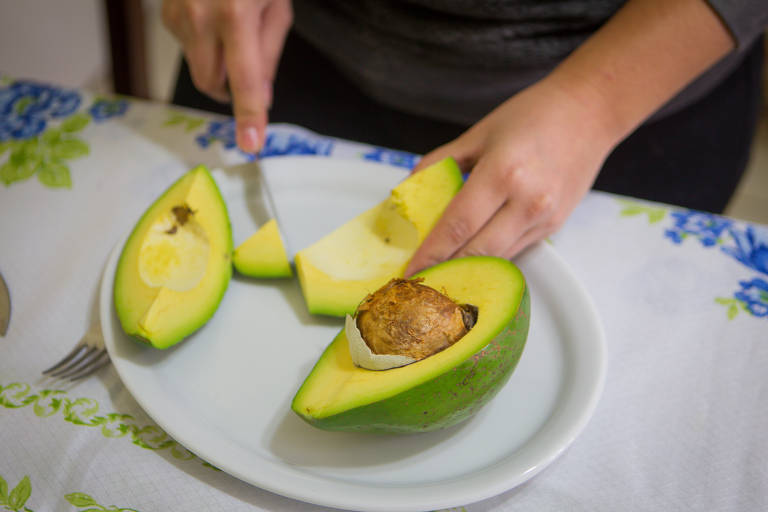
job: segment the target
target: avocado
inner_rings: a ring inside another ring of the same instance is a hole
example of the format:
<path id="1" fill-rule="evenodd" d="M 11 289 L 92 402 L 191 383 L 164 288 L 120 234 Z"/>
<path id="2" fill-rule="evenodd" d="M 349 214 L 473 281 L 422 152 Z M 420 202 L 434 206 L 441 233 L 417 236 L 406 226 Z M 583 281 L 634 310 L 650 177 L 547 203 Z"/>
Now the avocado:
<path id="1" fill-rule="evenodd" d="M 288 256 L 279 231 L 277 222 L 273 217 L 244 242 L 237 247 L 233 254 L 233 263 L 235 268 L 240 274 L 251 277 L 264 278 L 271 278 L 292 277 L 292 272 Z"/>
<path id="2" fill-rule="evenodd" d="M 402 276 L 407 264 L 417 248 L 431 230 L 463 183 L 461 172 L 453 158 L 447 158 L 418 172 L 412 174 L 393 189 L 387 199 L 348 222 L 296 254 L 295 263 L 304 298 L 310 313 L 342 317 L 353 312 L 362 299 L 394 277 Z"/>
<path id="3" fill-rule="evenodd" d="M 471 256 L 440 263 L 417 274 L 424 284 L 442 292 L 458 303 L 475 306 L 476 316 L 473 324 L 465 334 L 451 345 L 429 356 L 406 365 L 383 370 L 370 370 L 354 365 L 344 328 L 327 347 L 292 400 L 292 410 L 313 426 L 327 430 L 387 432 L 408 433 L 430 431 L 454 425 L 471 417 L 501 389 L 512 373 L 522 353 L 528 333 L 530 306 L 529 294 L 524 276 L 512 262 L 502 258 L 482 256 Z"/>
<path id="4" fill-rule="evenodd" d="M 205 167 L 199 166 L 186 173 L 165 191 L 146 211 L 136 224 L 124 245 L 116 269 L 114 295 L 116 311 L 124 331 L 139 340 L 160 349 L 167 348 L 179 342 L 205 324 L 215 312 L 228 286 L 232 273 L 231 257 L 233 244 L 230 223 L 225 203 L 213 178 Z"/>

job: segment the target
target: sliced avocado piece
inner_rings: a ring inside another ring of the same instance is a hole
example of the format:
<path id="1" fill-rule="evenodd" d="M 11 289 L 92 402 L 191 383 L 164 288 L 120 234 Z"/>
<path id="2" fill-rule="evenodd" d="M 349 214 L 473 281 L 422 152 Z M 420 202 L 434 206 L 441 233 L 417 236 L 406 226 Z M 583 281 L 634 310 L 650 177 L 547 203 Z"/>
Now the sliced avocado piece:
<path id="1" fill-rule="evenodd" d="M 358 303 L 369 293 L 373 292 L 393 277 L 402 276 L 411 257 L 435 224 L 448 204 L 464 183 L 460 170 L 453 158 L 447 158 L 410 176 L 394 188 L 387 199 L 338 228 L 312 245 L 298 252 L 295 257 L 295 264 L 305 301 L 311 313 L 342 317 L 353 312 Z"/>
<path id="2" fill-rule="evenodd" d="M 114 292 L 115 307 L 123 329 L 128 334 L 157 348 L 167 348 L 177 343 L 206 323 L 215 312 L 225 292 L 232 274 L 231 254 L 233 245 L 230 223 L 225 203 L 213 178 L 205 167 L 199 166 L 188 172 L 172 185 L 147 209 L 134 228 L 124 246 L 116 270 Z"/>
<path id="3" fill-rule="evenodd" d="M 315 427 L 327 430 L 396 432 L 404 433 L 430 431 L 454 425 L 471 417 L 501 389 L 512 373 L 523 351 L 529 327 L 530 299 L 524 276 L 514 264 L 502 258 L 476 256 L 450 260 L 425 270 L 417 275 L 424 278 L 424 284 L 442 291 L 457 302 L 477 306 L 476 322 L 465 335 L 448 348 L 411 364 L 385 370 L 369 370 L 356 366 L 351 358 L 345 331 L 341 331 L 325 350 L 294 397 L 291 407 L 299 416 Z"/>
<path id="4" fill-rule="evenodd" d="M 264 278 L 271 278 L 292 277 L 290 262 L 276 221 L 273 217 L 244 242 L 237 247 L 233 254 L 233 263 L 235 268 L 240 274 L 251 277 Z"/>

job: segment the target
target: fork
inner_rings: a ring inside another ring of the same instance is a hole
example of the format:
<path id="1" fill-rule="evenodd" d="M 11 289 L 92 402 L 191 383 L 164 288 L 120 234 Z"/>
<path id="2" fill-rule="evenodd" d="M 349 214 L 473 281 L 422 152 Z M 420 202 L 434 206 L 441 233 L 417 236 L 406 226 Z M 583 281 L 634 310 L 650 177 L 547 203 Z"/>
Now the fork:
<path id="1" fill-rule="evenodd" d="M 110 362 L 109 356 L 104 346 L 100 322 L 95 321 L 70 353 L 53 366 L 42 372 L 45 376 L 60 378 L 68 378 L 73 381 L 89 376 Z"/>

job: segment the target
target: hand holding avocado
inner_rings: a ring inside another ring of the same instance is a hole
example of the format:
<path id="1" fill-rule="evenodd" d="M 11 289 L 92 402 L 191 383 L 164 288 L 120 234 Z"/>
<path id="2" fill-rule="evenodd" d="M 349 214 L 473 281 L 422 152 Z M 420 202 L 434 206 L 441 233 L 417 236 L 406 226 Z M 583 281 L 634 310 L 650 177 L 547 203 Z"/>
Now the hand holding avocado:
<path id="1" fill-rule="evenodd" d="M 462 255 L 483 254 L 511 257 L 526 247 L 556 231 L 590 188 L 608 154 L 651 115 L 691 81 L 709 68 L 734 47 L 734 42 L 722 21 L 706 2 L 687 1 L 677 2 L 630 0 L 604 24 L 544 77 L 508 99 L 458 138 L 427 155 L 422 166 L 448 155 L 452 155 L 471 176 L 409 265 L 407 274 L 449 258 Z"/>
<path id="2" fill-rule="evenodd" d="M 545 238 L 557 230 L 589 189 L 614 142 L 605 126 L 592 113 L 589 107 L 572 96 L 570 92 L 547 82 L 540 82 L 501 105 L 459 138 L 426 155 L 416 167 L 418 171 L 447 156 L 453 156 L 469 177 L 465 185 L 446 209 L 440 220 L 415 254 L 406 271 L 407 275 L 453 257 L 472 255 L 492 255 L 510 258 L 529 245 Z"/>
<path id="3" fill-rule="evenodd" d="M 521 82 L 513 90 L 479 79 L 466 90 L 467 99 L 498 106 L 481 120 L 488 107 L 454 118 L 445 114 L 444 84 L 455 85 L 457 72 L 479 70 L 465 57 L 450 65 L 412 58 L 411 37 L 420 23 L 435 22 L 419 10 L 419 17 L 400 11 L 393 19 L 411 23 L 403 33 L 376 26 L 390 19 L 385 17 L 350 28 L 362 42 L 379 34 L 371 60 L 389 62 L 383 55 L 402 44 L 404 56 L 403 80 L 396 74 L 365 73 L 368 60 L 329 44 L 313 43 L 350 77 L 358 76 L 360 91 L 388 106 L 431 119 L 445 120 L 471 127 L 459 137 L 426 155 L 422 167 L 452 155 L 472 177 L 406 269 L 408 274 L 458 255 L 485 254 L 508 257 L 555 231 L 589 189 L 609 152 L 650 116 L 735 47 L 734 35 L 743 42 L 749 40 L 744 33 L 732 33 L 717 9 L 701 1 L 630 0 L 591 29 L 573 49 L 554 56 L 547 53 L 555 40 L 572 45 L 573 34 L 545 34 L 540 55 L 531 54 L 530 69 L 522 59 L 510 77 L 506 64 L 493 69 L 515 81 L 518 70 Z M 229 75 L 240 148 L 247 151 L 257 149 L 263 137 L 272 81 L 292 15 L 288 0 L 165 0 L 165 22 L 183 44 L 195 85 L 211 96 L 226 101 L 225 80 Z M 390 11 L 364 7 L 346 10 L 331 2 L 319 20 L 297 3 L 297 33 L 314 34 L 312 27 L 329 23 L 329 19 L 354 20 L 353 13 L 362 17 Z M 418 89 L 419 80 L 408 80 L 409 66 L 430 70 L 432 93 L 424 93 L 417 109 L 406 84 Z M 521 14 L 509 5 L 508 18 L 488 16 L 488 24 L 507 24 L 514 28 Z M 443 44 L 439 31 L 425 43 Z M 466 56 L 479 56 L 484 50 L 468 47 Z M 366 84 L 369 75 L 390 84 Z M 450 25 L 459 25 L 461 16 L 451 12 Z M 753 15 L 742 6 L 744 20 Z M 479 35 L 488 27 L 478 24 Z M 304 124 L 301 119 L 280 119 Z"/>

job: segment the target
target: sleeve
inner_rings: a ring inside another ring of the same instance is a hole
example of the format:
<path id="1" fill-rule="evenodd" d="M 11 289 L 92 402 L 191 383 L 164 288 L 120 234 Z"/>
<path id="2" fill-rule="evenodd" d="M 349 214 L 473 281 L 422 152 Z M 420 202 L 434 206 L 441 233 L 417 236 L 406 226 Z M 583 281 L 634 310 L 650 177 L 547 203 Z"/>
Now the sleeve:
<path id="1" fill-rule="evenodd" d="M 768 1 L 764 0 L 706 0 L 710 6 L 721 19 L 733 37 L 738 48 L 743 48 L 749 45 L 768 28 Z"/>

